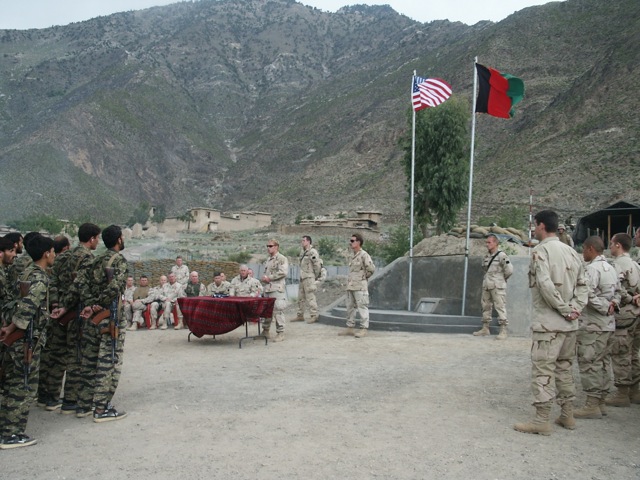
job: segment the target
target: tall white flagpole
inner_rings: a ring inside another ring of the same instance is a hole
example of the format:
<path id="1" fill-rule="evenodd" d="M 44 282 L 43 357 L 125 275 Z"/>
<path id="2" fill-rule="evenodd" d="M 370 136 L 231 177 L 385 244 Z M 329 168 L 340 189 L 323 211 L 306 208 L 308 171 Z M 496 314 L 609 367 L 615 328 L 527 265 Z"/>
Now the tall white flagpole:
<path id="1" fill-rule="evenodd" d="M 474 59 L 474 72 L 473 95 L 472 118 L 472 137 L 471 141 L 470 158 L 469 183 L 468 194 L 468 201 L 467 222 L 465 248 L 464 275 L 463 281 L 462 304 L 462 310 L 461 315 L 464 316 L 465 312 L 468 268 L 469 254 L 470 232 L 471 207 L 472 203 L 473 170 L 474 162 L 474 152 L 475 132 L 476 120 L 477 82 L 477 71 L 476 67 L 477 59 L 477 55 Z"/>
<path id="2" fill-rule="evenodd" d="M 413 114 L 412 123 L 412 140 L 411 163 L 411 176 L 410 199 L 410 247 L 409 254 L 408 305 L 407 310 L 412 312 L 412 277 L 413 255 L 413 242 L 414 220 L 414 189 L 415 167 L 415 135 L 416 113 L 412 103 L 412 109 Z M 416 72 L 414 69 L 411 88 L 412 96 L 412 101 L 413 103 L 413 84 L 415 80 Z"/>

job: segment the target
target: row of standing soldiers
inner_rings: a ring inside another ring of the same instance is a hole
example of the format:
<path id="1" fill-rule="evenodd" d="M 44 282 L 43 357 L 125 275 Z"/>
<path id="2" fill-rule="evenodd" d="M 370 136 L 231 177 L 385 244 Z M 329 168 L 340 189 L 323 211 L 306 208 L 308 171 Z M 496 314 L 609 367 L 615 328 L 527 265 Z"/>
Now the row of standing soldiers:
<path id="1" fill-rule="evenodd" d="M 0 404 L 0 450 L 36 444 L 36 440 L 25 434 L 30 405 L 37 399 L 38 404 L 49 410 L 61 409 L 61 413 L 74 415 L 79 418 L 90 416 L 98 423 L 123 418 L 127 413 L 115 409 L 110 403 L 118 384 L 121 370 L 126 325 L 120 311 L 127 275 L 127 262 L 120 252 L 125 248 L 121 228 L 112 224 L 103 231 L 96 225 L 87 222 L 78 228 L 79 245 L 56 256 L 52 239 L 33 232 L 24 236 L 0 238 L 2 265 L 0 269 L 0 311 L 3 325 L 0 334 L 2 345 L 2 400 Z M 101 234 L 106 250 L 95 257 L 92 253 L 97 247 Z M 24 246 L 28 254 L 14 260 L 15 255 L 21 253 Z"/>

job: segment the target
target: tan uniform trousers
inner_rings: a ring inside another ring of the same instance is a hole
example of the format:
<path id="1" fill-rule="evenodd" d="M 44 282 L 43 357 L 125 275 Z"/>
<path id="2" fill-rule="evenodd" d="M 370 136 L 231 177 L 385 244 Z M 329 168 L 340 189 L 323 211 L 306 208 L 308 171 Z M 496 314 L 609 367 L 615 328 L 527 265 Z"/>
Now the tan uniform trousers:
<path id="1" fill-rule="evenodd" d="M 482 312 L 482 319 L 483 323 L 491 323 L 492 317 L 492 306 L 497 311 L 499 325 L 508 325 L 506 310 L 506 289 L 502 288 L 487 289 L 483 289 L 481 300 Z"/>
<path id="2" fill-rule="evenodd" d="M 637 318 L 635 323 L 628 328 L 617 328 L 610 338 L 611 361 L 614 375 L 614 382 L 616 386 L 630 386 L 636 384 L 640 379 L 640 362 L 638 359 L 638 349 L 640 346 L 640 330 L 638 326 L 639 322 Z"/>
<path id="3" fill-rule="evenodd" d="M 133 315 L 133 307 L 131 303 L 127 302 L 123 304 L 123 308 L 124 316 L 129 326 L 132 323 Z"/>
<path id="4" fill-rule="evenodd" d="M 274 306 L 272 318 L 264 318 L 262 322 L 263 329 L 270 329 L 271 324 L 273 319 L 275 319 L 276 325 L 276 332 L 280 333 L 284 332 L 285 326 L 285 310 L 287 307 L 286 292 L 268 292 L 264 293 L 264 297 L 276 299 Z"/>
<path id="5" fill-rule="evenodd" d="M 610 384 L 610 376 L 607 367 L 606 356 L 608 358 L 610 345 L 609 340 L 613 332 L 595 332 L 580 330 L 577 334 L 577 352 L 581 384 L 584 392 L 590 396 L 601 397 L 608 392 Z"/>
<path id="6" fill-rule="evenodd" d="M 369 304 L 369 296 L 368 291 L 357 291 L 347 290 L 347 327 L 351 328 L 355 327 L 356 321 L 356 311 L 360 316 L 360 327 L 367 330 L 369 326 L 369 312 L 368 308 Z"/>
<path id="7" fill-rule="evenodd" d="M 534 405 L 550 403 L 555 397 L 560 405 L 575 399 L 575 388 L 572 369 L 572 364 L 576 354 L 576 331 L 568 332 L 533 332 L 531 353 L 532 367 L 532 391 L 534 398 Z"/>
<path id="8" fill-rule="evenodd" d="M 298 308 L 297 317 L 303 317 L 306 309 L 308 308 L 312 318 L 317 318 L 318 314 L 318 307 L 315 294 L 317 287 L 315 280 L 312 278 L 301 279 L 299 286 L 298 299 Z"/>
<path id="9" fill-rule="evenodd" d="M 134 322 L 141 326 L 145 323 L 143 315 L 147 308 L 147 304 L 144 303 L 140 300 L 135 300 L 132 306 L 133 314 L 132 322 Z"/>

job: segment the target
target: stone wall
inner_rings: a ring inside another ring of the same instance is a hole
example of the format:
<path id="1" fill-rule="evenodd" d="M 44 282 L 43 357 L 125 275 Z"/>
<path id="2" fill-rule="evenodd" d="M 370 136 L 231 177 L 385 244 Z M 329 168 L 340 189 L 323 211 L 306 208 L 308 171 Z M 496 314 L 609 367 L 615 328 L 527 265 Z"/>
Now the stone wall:
<path id="1" fill-rule="evenodd" d="M 156 259 L 154 260 L 149 260 L 129 262 L 129 273 L 133 275 L 137 283 L 140 275 L 145 275 L 149 277 L 151 287 L 159 284 L 159 279 L 161 275 L 167 275 L 175 263 L 175 259 Z M 201 282 L 207 285 L 213 281 L 214 271 L 223 271 L 229 281 L 239 273 L 239 264 L 235 262 L 192 260 L 186 263 L 190 271 L 197 271 Z"/>

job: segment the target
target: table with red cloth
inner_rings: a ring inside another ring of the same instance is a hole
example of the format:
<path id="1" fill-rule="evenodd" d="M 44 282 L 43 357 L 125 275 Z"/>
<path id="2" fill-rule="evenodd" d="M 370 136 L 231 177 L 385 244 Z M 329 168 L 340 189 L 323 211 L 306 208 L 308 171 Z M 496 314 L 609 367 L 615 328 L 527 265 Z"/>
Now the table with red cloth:
<path id="1" fill-rule="evenodd" d="M 257 337 L 250 337 L 248 333 L 248 323 L 252 322 L 258 324 L 258 337 L 267 338 L 260 334 L 259 318 L 272 318 L 275 298 L 251 297 L 232 297 L 218 298 L 200 296 L 202 297 L 187 297 L 179 298 L 178 302 L 186 324 L 190 331 L 189 338 L 191 334 L 199 338 L 205 335 L 218 335 L 230 332 L 244 324 L 246 336 L 240 340 L 240 349 L 244 339 Z"/>

